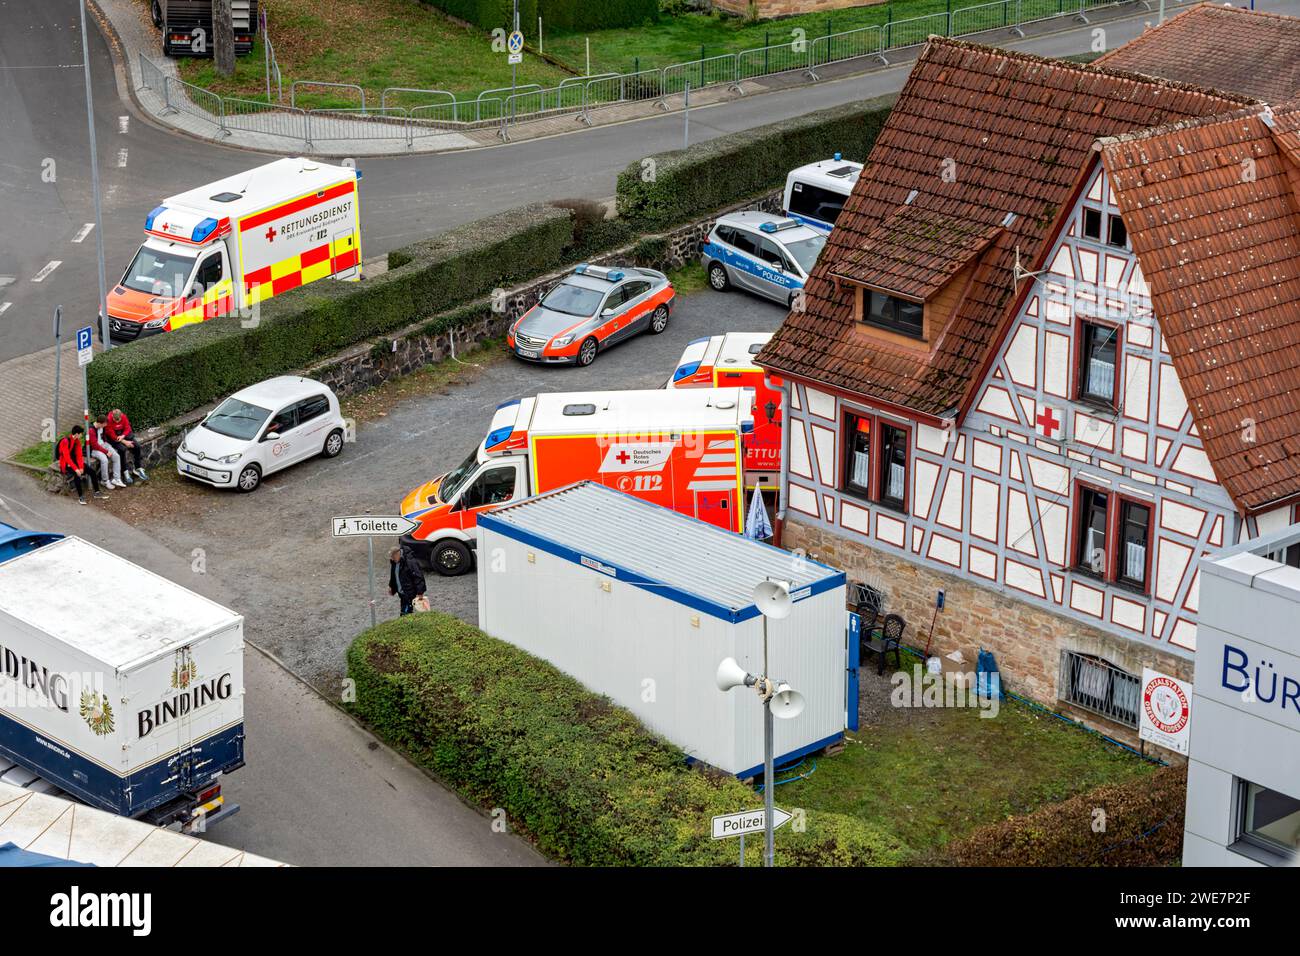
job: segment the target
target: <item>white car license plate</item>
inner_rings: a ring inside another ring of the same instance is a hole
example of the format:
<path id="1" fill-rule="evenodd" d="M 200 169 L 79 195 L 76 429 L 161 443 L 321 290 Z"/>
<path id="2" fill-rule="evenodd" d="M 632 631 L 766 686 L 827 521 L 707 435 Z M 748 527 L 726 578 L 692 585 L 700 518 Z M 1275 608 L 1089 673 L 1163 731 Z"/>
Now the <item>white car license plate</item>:
<path id="1" fill-rule="evenodd" d="M 186 463 L 184 463 L 185 472 L 206 478 L 211 477 L 208 469 Z"/>
<path id="2" fill-rule="evenodd" d="M 537 349 L 533 349 L 520 347 L 516 350 L 518 355 L 525 358 L 537 358 L 539 353 Z"/>

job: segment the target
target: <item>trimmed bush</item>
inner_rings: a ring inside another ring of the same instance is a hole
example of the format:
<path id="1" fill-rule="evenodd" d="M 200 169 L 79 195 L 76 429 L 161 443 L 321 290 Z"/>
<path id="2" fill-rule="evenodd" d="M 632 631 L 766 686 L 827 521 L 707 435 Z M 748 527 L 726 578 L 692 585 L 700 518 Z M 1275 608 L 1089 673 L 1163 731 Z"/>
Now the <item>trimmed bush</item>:
<path id="1" fill-rule="evenodd" d="M 519 7 L 521 26 L 526 37 L 531 38 L 540 14 L 545 30 L 560 32 L 603 29 L 642 25 L 657 19 L 660 0 L 525 0 L 520 0 Z M 500 27 L 509 29 L 512 23 L 513 0 L 420 0 L 426 4 L 435 7 L 452 16 L 488 30 Z"/>
<path id="2" fill-rule="evenodd" d="M 395 747 L 479 804 L 505 809 L 512 828 L 527 833 L 542 851 L 560 860 L 581 865 L 734 865 L 737 849 L 732 842 L 710 840 L 710 816 L 761 806 L 760 796 L 730 776 L 688 768 L 683 752 L 650 733 L 630 712 L 593 693 L 555 667 L 450 616 L 431 611 L 390 621 L 360 635 L 348 650 L 348 674 L 357 683 L 353 711 Z M 888 836 L 859 820 L 831 813 L 812 812 L 802 833 L 787 825 L 778 837 L 778 861 L 785 865 L 878 865 L 900 863 L 903 850 Z M 759 839 L 748 848 L 757 864 Z"/>
<path id="3" fill-rule="evenodd" d="M 573 237 L 569 211 L 536 204 L 477 221 L 389 254 L 390 271 L 358 283 L 320 281 L 262 302 L 257 326 L 246 328 L 238 317 L 226 317 L 136 342 L 98 356 L 88 371 L 92 409 L 123 407 L 138 427 L 153 426 L 265 378 L 302 368 L 368 338 L 408 326 L 433 313 L 451 309 L 516 280 L 544 273 L 562 264 Z M 454 313 L 437 317 L 446 329 Z"/>
<path id="4" fill-rule="evenodd" d="M 827 159 L 837 152 L 854 161 L 865 161 L 893 103 L 893 96 L 847 104 L 746 131 L 723 136 L 680 150 L 649 156 L 654 165 L 649 168 L 644 160 L 632 163 L 618 176 L 617 197 L 619 216 L 643 227 L 656 228 L 676 225 L 783 185 L 790 170 L 807 163 Z M 653 178 L 645 175 L 653 167 Z"/>
<path id="5" fill-rule="evenodd" d="M 961 866 L 1112 866 L 1121 867 L 1177 865 L 1181 860 L 1187 780 L 1187 767 L 1163 767 L 1155 773 L 1112 786 L 1104 786 L 1056 804 L 979 829 L 966 838 L 949 844 L 943 852 L 943 864 Z"/>

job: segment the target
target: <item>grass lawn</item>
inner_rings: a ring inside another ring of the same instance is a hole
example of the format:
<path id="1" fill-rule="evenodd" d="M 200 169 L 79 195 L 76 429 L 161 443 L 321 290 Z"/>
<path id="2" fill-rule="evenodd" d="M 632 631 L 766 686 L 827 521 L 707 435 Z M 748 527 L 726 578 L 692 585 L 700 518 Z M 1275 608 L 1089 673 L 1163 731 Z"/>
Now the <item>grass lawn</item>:
<path id="1" fill-rule="evenodd" d="M 862 669 L 862 723 L 858 732 L 848 735 L 844 752 L 817 760 L 816 770 L 805 779 L 777 785 L 777 806 L 832 811 L 861 817 L 894 832 L 919 862 L 926 862 L 951 839 L 964 837 L 977 828 L 1101 786 L 1152 773 L 1156 766 L 1050 715 L 1011 701 L 1003 701 L 996 717 L 981 717 L 982 710 L 967 708 L 897 708 L 890 705 L 888 675 L 879 679 L 871 668 Z M 813 764 L 809 760 L 798 771 L 806 774 Z M 778 775 L 778 780 L 794 776 L 793 771 Z"/>
<path id="2" fill-rule="evenodd" d="M 675 270 L 667 273 L 669 279 L 677 295 L 684 295 L 700 291 L 707 287 L 708 283 L 707 275 L 702 263 L 698 261 L 692 261 Z"/>
<path id="3" fill-rule="evenodd" d="M 545 52 L 577 71 L 585 69 L 586 39 L 590 38 L 591 74 L 658 68 L 701 58 L 792 42 L 795 29 L 802 29 L 806 40 L 875 25 L 948 11 L 948 0 L 893 0 L 889 3 L 755 22 L 714 13 L 695 13 L 663 18 L 653 29 L 596 31 L 585 35 L 556 35 L 545 38 Z M 990 29 L 1003 25 L 1003 5 L 989 6 L 986 0 L 951 0 L 952 11 L 979 5 L 983 10 L 954 17 L 954 30 Z M 1044 16 L 1077 5 L 1078 0 L 1021 0 L 1021 17 Z M 901 45 L 903 39 L 920 42 L 931 32 L 944 33 L 944 21 L 934 20 L 923 24 L 898 27 L 893 45 Z M 1016 3 L 1005 4 L 1006 17 L 1014 24 Z M 837 50 L 848 51 L 851 47 L 842 41 Z"/>
<path id="4" fill-rule="evenodd" d="M 474 28 L 457 25 L 433 8 L 408 0 L 262 0 L 261 6 L 269 12 L 269 30 L 283 80 L 286 105 L 292 80 L 311 80 L 359 84 L 367 91 L 367 106 L 379 106 L 380 92 L 386 87 L 444 89 L 459 94 L 471 94 L 512 84 L 505 53 L 492 52 L 490 36 Z M 234 77 L 218 78 L 211 59 L 178 59 L 183 79 L 226 95 L 265 101 L 264 53 L 259 42 L 253 52 L 238 59 Z M 570 74 L 538 57 L 528 53 L 518 68 L 518 83 L 553 87 Z M 353 92 L 314 91 L 298 96 L 299 107 L 353 107 L 359 105 Z M 409 98 L 398 105 L 411 105 L 438 100 Z"/>
<path id="5" fill-rule="evenodd" d="M 16 454 L 12 460 L 18 463 L 38 467 L 48 467 L 53 460 L 53 442 L 40 442 Z"/>

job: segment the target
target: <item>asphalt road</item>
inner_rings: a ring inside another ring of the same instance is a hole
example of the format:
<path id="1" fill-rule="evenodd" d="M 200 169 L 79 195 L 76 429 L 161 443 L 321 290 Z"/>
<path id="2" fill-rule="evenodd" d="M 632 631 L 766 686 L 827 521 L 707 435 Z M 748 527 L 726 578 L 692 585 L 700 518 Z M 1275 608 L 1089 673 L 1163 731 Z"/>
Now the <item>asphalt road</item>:
<path id="1" fill-rule="evenodd" d="M 51 345 L 50 316 L 54 305 L 62 304 L 68 324 L 93 319 L 96 285 L 94 235 L 73 241 L 93 216 L 76 0 L 0 0 L 0 194 L 3 198 L 0 243 L 0 361 Z M 530 201 L 613 195 L 617 173 L 632 161 L 681 144 L 682 123 L 680 114 L 468 152 L 363 160 L 363 240 L 365 255 L 376 255 L 428 234 Z M 108 45 L 93 26 L 90 45 L 103 199 L 107 273 L 112 283 L 139 244 L 144 214 L 169 195 L 257 164 L 258 155 L 184 137 L 153 125 L 119 97 Z M 911 65 L 906 64 L 860 76 L 732 101 L 691 111 L 691 141 L 699 141 L 849 101 L 899 90 Z M 1095 28 L 1081 25 L 1061 33 L 1005 44 L 1049 56 L 1088 51 Z M 1105 25 L 1104 42 L 1110 48 L 1132 39 L 1155 14 L 1145 12 Z M 1273 0 L 1266 9 L 1300 13 L 1300 0 Z M 33 278 L 54 261 L 62 263 L 38 283 Z M 42 177 L 53 159 L 55 181 Z"/>
<path id="2" fill-rule="evenodd" d="M 384 416 L 358 425 L 356 439 L 337 460 L 316 459 L 269 478 L 253 495 L 222 492 L 192 482 L 114 493 L 118 496 L 167 493 L 166 517 L 141 516 L 142 529 L 178 555 L 202 548 L 210 571 L 229 587 L 231 605 L 249 617 L 251 638 L 327 694 L 338 694 L 346 647 L 368 624 L 367 555 L 364 539 L 331 539 L 329 517 L 370 511 L 395 514 L 403 496 L 420 483 L 459 464 L 484 437 L 494 408 L 502 401 L 544 392 L 661 387 L 688 341 L 708 333 L 774 330 L 786 315 L 783 308 L 740 292 L 718 293 L 708 290 L 679 298 L 667 331 L 658 336 L 643 334 L 608 351 L 587 369 L 535 366 L 508 358 L 465 371 L 462 383 L 398 404 Z M 428 596 L 433 606 L 477 624 L 475 576 L 443 578 L 430 574 Z M 388 540 L 375 540 L 380 618 L 396 617 L 397 602 L 386 594 Z"/>

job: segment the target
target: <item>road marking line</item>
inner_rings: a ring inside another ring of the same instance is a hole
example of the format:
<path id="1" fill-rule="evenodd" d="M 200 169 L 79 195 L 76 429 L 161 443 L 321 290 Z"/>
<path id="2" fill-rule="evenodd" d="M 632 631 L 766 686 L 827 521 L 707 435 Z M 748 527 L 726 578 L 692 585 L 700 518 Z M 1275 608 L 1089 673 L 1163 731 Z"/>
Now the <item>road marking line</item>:
<path id="1" fill-rule="evenodd" d="M 6 276 L 0 275 L 0 290 L 7 286 L 11 284 L 15 281 L 13 276 Z"/>
<path id="2" fill-rule="evenodd" d="M 124 168 L 127 166 L 128 158 L 128 151 L 125 147 L 118 151 L 117 164 L 117 168 Z"/>
<path id="3" fill-rule="evenodd" d="M 32 279 L 33 282 L 41 282 L 50 274 L 61 265 L 62 260 L 52 260 L 37 273 Z"/>
<path id="4" fill-rule="evenodd" d="M 95 224 L 92 222 L 84 224 L 71 241 L 74 243 L 81 243 L 93 229 Z"/>
<path id="5" fill-rule="evenodd" d="M 118 117 L 119 133 L 124 134 L 128 133 L 129 123 L 129 115 L 122 115 Z"/>
<path id="6" fill-rule="evenodd" d="M 0 316 L 5 312 L 11 307 L 12 303 L 8 301 L 0 302 Z"/>

